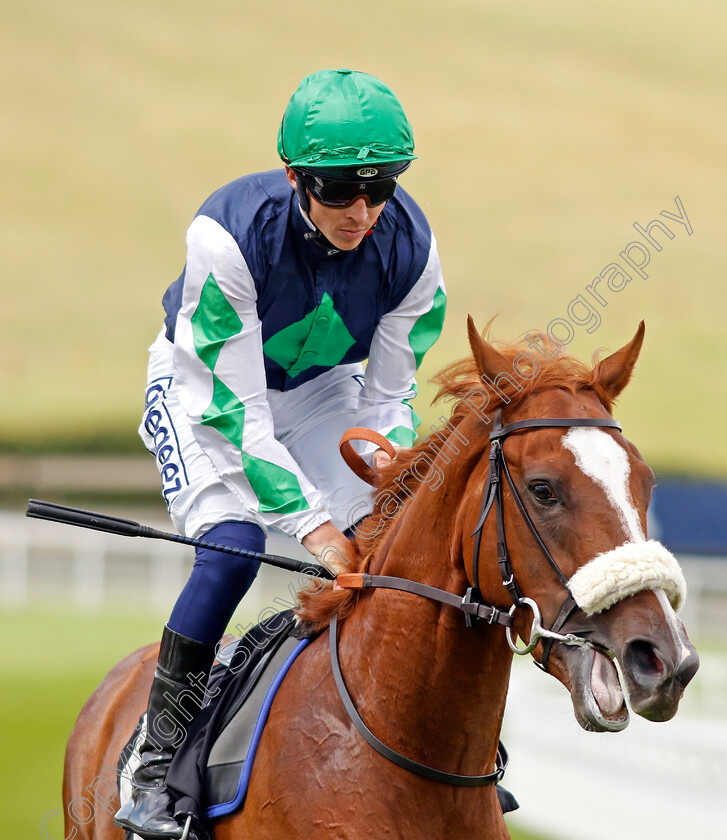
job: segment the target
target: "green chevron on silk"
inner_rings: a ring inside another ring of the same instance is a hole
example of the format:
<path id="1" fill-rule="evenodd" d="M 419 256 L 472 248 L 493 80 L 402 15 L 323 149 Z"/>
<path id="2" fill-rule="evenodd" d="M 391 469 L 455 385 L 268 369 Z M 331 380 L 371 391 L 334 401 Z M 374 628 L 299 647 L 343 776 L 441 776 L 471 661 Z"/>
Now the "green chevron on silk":
<path id="1" fill-rule="evenodd" d="M 204 284 L 198 305 L 191 319 L 195 348 L 198 355 L 207 367 L 213 372 L 224 343 L 242 330 L 242 321 L 232 306 L 225 297 L 211 273 Z"/>
<path id="2" fill-rule="evenodd" d="M 386 438 L 401 447 L 408 448 L 412 446 L 416 438 L 416 432 L 404 426 L 397 426 L 386 434 Z"/>
<path id="3" fill-rule="evenodd" d="M 214 372 L 222 347 L 227 340 L 240 332 L 243 326 L 242 321 L 220 289 L 214 277 L 210 273 L 203 287 L 199 303 L 191 319 L 195 349 L 199 357 L 212 373 L 213 391 L 212 399 L 201 419 L 201 424 L 215 429 L 240 450 L 244 472 L 259 502 L 259 511 L 272 512 L 282 515 L 308 510 L 309 506 L 295 474 L 267 460 L 253 456 L 243 451 L 243 432 L 245 416 L 245 406 Z"/>
<path id="4" fill-rule="evenodd" d="M 264 353 L 286 371 L 292 379 L 312 367 L 317 366 L 331 368 L 340 363 L 348 350 L 355 342 L 328 293 L 324 293 L 320 304 L 300 320 L 291 324 L 270 337 L 263 345 Z"/>
<path id="5" fill-rule="evenodd" d="M 242 452 L 242 460 L 245 473 L 259 501 L 259 510 L 263 512 L 271 512 L 281 515 L 290 514 L 307 510 L 309 507 L 295 474 L 271 462 Z"/>
<path id="6" fill-rule="evenodd" d="M 446 305 L 446 294 L 440 286 L 436 291 L 431 309 L 418 318 L 409 334 L 409 343 L 415 356 L 417 370 L 426 353 L 433 345 L 439 337 L 443 327 Z"/>
<path id="7" fill-rule="evenodd" d="M 403 404 L 407 406 L 411 411 L 413 429 L 406 426 L 397 426 L 392 429 L 386 434 L 386 438 L 398 445 L 407 448 L 413 446 L 417 436 L 416 431 L 421 424 L 421 418 L 412 407 L 411 402 L 418 394 L 418 390 L 416 382 L 412 382 L 412 389 L 414 393 L 412 398 L 403 400 Z"/>
<path id="8" fill-rule="evenodd" d="M 213 395 L 211 403 L 205 411 L 200 422 L 204 425 L 214 428 L 234 444 L 236 448 L 242 450 L 242 440 L 245 411 L 244 405 L 230 389 L 213 373 Z"/>

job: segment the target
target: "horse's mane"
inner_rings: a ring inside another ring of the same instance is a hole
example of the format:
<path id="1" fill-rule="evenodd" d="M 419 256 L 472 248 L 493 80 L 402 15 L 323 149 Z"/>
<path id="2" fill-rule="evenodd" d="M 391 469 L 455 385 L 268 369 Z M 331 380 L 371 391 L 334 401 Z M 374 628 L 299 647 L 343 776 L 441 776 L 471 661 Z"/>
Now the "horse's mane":
<path id="1" fill-rule="evenodd" d="M 392 463 L 378 473 L 374 496 L 376 501 L 372 515 L 362 523 L 362 531 L 368 522 L 380 523 L 376 536 L 358 534 L 356 538 L 357 568 L 341 569 L 350 572 L 366 572 L 372 560 L 385 544 L 403 509 L 410 492 L 414 493 L 422 481 L 409 466 L 423 455 L 434 459 L 442 446 L 442 439 L 433 433 L 408 449 L 401 449 Z M 534 393 L 553 388 L 565 389 L 573 394 L 582 389 L 592 389 L 610 413 L 613 401 L 599 382 L 598 351 L 594 354 L 592 368 L 573 356 L 562 353 L 560 346 L 544 337 L 542 346 L 544 353 L 554 358 L 539 358 L 539 371 L 533 375 L 533 365 L 528 362 L 519 365 L 520 377 L 514 379 L 520 386 L 520 391 L 505 377 L 498 382 L 499 395 L 493 388 L 487 389 L 492 399 L 486 406 L 489 413 L 507 404 L 511 409 Z M 471 356 L 445 366 L 432 380 L 439 388 L 432 403 L 442 400 L 456 401 L 448 425 L 453 428 L 474 411 L 463 399 L 474 389 L 483 389 L 483 383 L 475 359 Z M 335 612 L 343 619 L 355 604 L 359 590 L 335 589 L 330 584 L 316 592 L 300 591 L 300 606 L 296 612 L 305 634 L 315 634 L 326 627 Z M 507 373 L 512 373 L 514 359 L 526 352 L 533 358 L 534 352 L 526 345 L 516 342 L 490 341 L 508 363 Z M 401 503 L 395 516 L 386 516 L 380 509 L 394 493 Z"/>

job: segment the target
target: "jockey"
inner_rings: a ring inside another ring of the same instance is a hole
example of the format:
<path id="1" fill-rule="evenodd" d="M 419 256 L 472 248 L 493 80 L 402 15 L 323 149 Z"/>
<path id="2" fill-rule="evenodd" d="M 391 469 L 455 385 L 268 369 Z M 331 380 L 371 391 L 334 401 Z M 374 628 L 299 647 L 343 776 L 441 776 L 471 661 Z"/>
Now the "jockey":
<path id="1" fill-rule="evenodd" d="M 286 168 L 245 176 L 221 188 L 202 205 L 188 230 L 186 268 L 164 295 L 165 325 L 150 350 L 146 405 L 139 432 L 157 462 L 170 515 L 179 533 L 262 553 L 269 526 L 297 538 L 311 554 L 323 559 L 324 550 L 351 556 L 350 542 L 343 533 L 373 509 L 370 488 L 350 471 L 335 450 L 342 433 L 356 425 L 383 433 L 395 446 L 411 446 L 419 420 L 409 402 L 416 394 L 415 371 L 442 330 L 446 298 L 435 240 L 422 211 L 396 181 L 415 159 L 412 129 L 396 96 L 379 79 L 364 73 L 343 69 L 317 72 L 304 79 L 288 103 L 278 134 L 278 152 Z M 204 685 L 220 639 L 232 615 L 258 572 L 258 560 L 197 548 L 194 568 L 164 628 L 130 800 L 117 813 L 115 823 L 143 838 L 176 838 L 182 835 L 164 782 L 171 759 L 180 742 L 179 724 L 187 724 L 204 700 L 189 702 L 193 685 Z M 378 469 L 389 457 L 369 443 L 360 454 Z"/>

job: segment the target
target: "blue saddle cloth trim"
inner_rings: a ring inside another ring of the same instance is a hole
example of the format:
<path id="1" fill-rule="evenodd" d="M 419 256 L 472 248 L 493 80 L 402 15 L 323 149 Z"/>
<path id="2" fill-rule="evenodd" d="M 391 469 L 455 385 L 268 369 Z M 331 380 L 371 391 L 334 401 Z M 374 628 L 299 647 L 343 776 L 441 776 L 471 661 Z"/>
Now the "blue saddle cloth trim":
<path id="1" fill-rule="evenodd" d="M 235 811 L 243 802 L 247 791 L 257 748 L 275 695 L 289 669 L 299 654 L 309 643 L 311 639 L 301 639 L 282 665 L 267 692 L 257 718 L 252 738 L 244 762 L 236 794 L 232 800 L 214 805 L 208 808 L 206 814 L 208 818 L 216 818 Z"/>

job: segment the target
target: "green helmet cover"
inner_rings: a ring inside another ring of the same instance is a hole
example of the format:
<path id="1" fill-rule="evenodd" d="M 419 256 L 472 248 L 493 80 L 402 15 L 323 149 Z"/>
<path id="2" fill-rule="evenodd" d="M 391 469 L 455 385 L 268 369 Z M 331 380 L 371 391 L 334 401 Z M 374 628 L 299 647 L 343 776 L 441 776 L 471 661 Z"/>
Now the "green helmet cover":
<path id="1" fill-rule="evenodd" d="M 304 78 L 287 105 L 278 134 L 278 152 L 282 160 L 291 167 L 307 167 L 315 169 L 336 168 L 369 164 L 416 160 L 412 129 L 400 103 L 390 88 L 374 76 L 361 72 L 341 69 L 319 71 Z"/>

